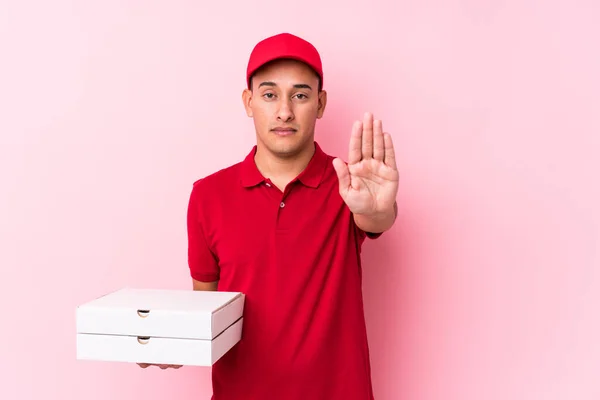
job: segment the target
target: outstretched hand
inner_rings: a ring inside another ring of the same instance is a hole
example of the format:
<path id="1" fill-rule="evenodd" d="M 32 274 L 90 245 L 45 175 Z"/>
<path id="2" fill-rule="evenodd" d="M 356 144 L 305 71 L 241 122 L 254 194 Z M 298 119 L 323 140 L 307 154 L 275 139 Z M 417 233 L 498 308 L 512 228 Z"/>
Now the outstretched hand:
<path id="1" fill-rule="evenodd" d="M 348 164 L 337 157 L 333 162 L 339 181 L 339 191 L 342 198 L 353 214 L 369 217 L 375 217 L 394 209 L 398 188 L 399 177 L 391 135 L 383 131 L 381 120 L 374 120 L 372 113 L 366 113 L 362 122 L 357 120 L 354 124 L 350 138 Z"/>

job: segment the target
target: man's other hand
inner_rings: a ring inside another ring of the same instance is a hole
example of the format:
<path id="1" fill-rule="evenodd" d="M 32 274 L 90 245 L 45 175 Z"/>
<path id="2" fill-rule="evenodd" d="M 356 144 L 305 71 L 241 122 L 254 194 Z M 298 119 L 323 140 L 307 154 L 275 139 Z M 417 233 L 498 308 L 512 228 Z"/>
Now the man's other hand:
<path id="1" fill-rule="evenodd" d="M 160 368 L 161 369 L 170 369 L 168 368 L 174 369 L 178 369 L 182 367 L 182 365 L 161 364 L 159 364 L 139 363 L 136 363 L 142 368 L 147 368 L 151 366 L 156 366 Z"/>

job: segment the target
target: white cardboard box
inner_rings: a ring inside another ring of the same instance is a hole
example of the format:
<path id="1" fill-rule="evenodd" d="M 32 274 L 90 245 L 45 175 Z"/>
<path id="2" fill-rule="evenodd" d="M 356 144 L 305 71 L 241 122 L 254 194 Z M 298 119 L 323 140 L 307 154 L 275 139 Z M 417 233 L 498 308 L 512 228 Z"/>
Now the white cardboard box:
<path id="1" fill-rule="evenodd" d="M 245 297 L 243 293 L 235 292 L 141 289 L 124 288 L 81 305 L 76 309 L 77 345 L 77 360 L 87 360 L 201 366 L 211 366 L 237 343 L 241 338 Z"/>

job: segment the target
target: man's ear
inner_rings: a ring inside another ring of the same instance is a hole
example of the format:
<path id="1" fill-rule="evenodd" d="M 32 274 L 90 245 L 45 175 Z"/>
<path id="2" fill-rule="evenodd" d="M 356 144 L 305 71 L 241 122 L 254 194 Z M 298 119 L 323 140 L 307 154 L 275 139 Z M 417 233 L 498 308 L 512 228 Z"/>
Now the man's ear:
<path id="1" fill-rule="evenodd" d="M 323 116 L 327 103 L 327 93 L 325 90 L 321 90 L 318 95 L 319 100 L 318 101 L 318 109 L 317 118 L 321 118 Z"/>
<path id="2" fill-rule="evenodd" d="M 244 89 L 242 96 L 243 103 L 248 117 L 253 117 L 253 116 L 251 105 L 253 92 L 249 89 Z"/>

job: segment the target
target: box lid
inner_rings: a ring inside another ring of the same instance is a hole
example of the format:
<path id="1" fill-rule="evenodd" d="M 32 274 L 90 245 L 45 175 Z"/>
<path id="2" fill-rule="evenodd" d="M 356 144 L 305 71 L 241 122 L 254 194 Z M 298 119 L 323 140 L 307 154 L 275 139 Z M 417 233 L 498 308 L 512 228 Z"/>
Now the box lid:
<path id="1" fill-rule="evenodd" d="M 83 304 L 77 307 L 76 318 L 77 333 L 128 335 L 133 336 L 164 337 L 212 340 L 242 316 L 245 297 L 243 293 L 235 292 L 177 290 L 123 288 Z"/>

